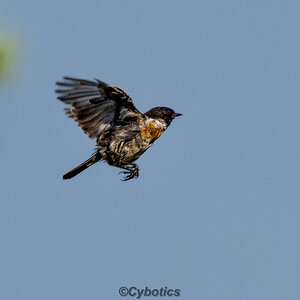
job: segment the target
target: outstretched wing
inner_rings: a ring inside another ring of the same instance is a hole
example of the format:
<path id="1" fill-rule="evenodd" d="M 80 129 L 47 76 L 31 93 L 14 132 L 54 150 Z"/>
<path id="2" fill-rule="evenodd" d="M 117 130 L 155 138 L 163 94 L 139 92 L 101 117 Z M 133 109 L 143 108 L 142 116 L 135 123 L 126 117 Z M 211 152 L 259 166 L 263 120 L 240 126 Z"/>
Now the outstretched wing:
<path id="1" fill-rule="evenodd" d="M 108 130 L 116 124 L 126 118 L 133 119 L 142 114 L 136 108 L 128 94 L 116 87 L 111 86 L 99 80 L 92 81 L 68 77 L 64 77 L 64 81 L 55 83 L 62 89 L 57 89 L 56 92 L 60 94 L 57 98 L 66 104 L 70 105 L 72 107 L 65 108 L 66 114 L 75 119 L 86 134 L 92 139 L 97 138 L 104 132 Z"/>

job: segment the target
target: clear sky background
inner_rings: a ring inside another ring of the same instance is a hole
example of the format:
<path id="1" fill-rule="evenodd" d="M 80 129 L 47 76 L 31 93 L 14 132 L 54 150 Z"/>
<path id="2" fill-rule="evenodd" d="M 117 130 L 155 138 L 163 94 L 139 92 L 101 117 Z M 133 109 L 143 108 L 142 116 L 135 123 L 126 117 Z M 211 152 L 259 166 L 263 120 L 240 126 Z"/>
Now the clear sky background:
<path id="1" fill-rule="evenodd" d="M 300 293 L 300 156 L 299 128 L 300 98 L 300 4 L 296 1 L 140 1 L 76 1 L 20 1 L 4 0 L 1 4 L 0 20 L 1 31 L 15 35 L 18 40 L 17 69 L 9 80 L 0 83 L 0 149 L 1 161 L 0 184 L 0 299 L 73 300 L 123 299 L 117 292 L 121 286 L 181 289 L 180 299 L 300 299 Z M 142 112 L 154 106 L 168 106 L 183 114 L 139 160 L 140 178 L 122 183 L 117 169 L 100 162 L 72 180 L 62 181 L 61 176 L 93 154 L 95 142 L 88 139 L 76 124 L 64 115 L 63 107 L 54 94 L 55 82 L 66 75 L 90 79 L 95 77 L 126 90 Z"/>

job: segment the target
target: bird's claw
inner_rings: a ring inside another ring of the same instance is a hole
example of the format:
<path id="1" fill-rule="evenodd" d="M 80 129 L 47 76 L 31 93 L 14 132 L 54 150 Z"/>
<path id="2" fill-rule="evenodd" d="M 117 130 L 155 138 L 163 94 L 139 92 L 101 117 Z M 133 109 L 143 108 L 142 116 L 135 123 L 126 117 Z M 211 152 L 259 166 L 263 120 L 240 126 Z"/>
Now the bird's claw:
<path id="1" fill-rule="evenodd" d="M 139 176 L 139 169 L 137 165 L 133 165 L 130 167 L 126 168 L 126 170 L 124 171 L 120 171 L 119 174 L 123 174 L 125 175 L 124 179 L 120 179 L 123 181 L 127 181 L 131 179 L 136 178 Z"/>

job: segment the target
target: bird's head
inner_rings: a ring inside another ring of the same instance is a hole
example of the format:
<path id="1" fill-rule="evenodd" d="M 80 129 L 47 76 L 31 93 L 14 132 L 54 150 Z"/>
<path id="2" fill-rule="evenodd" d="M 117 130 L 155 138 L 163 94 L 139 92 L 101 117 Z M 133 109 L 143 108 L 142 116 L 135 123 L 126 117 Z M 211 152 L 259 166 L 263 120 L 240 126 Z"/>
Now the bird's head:
<path id="1" fill-rule="evenodd" d="M 144 114 L 145 115 L 148 117 L 155 119 L 163 119 L 161 120 L 165 121 L 166 125 L 169 126 L 171 122 L 172 122 L 174 118 L 183 115 L 180 113 L 175 113 L 171 108 L 165 107 L 155 107 L 151 109 Z"/>

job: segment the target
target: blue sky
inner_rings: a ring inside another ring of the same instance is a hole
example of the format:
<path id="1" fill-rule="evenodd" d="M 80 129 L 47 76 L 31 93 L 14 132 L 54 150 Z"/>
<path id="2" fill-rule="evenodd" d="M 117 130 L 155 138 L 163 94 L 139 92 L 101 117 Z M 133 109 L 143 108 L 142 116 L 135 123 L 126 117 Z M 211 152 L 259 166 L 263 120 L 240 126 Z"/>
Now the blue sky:
<path id="1" fill-rule="evenodd" d="M 0 119 L 1 190 L 0 213 L 0 299 L 73 299 L 123 299 L 118 293 L 120 286 L 181 289 L 180 299 L 295 299 L 300 298 L 300 238 L 299 137 L 300 5 L 295 1 L 104 1 L 52 1 L 47 3 L 33 0 L 24 2 L 3 0 L 0 14 L 2 33 L 11 32 L 18 40 L 17 70 L 11 78 L 0 85 Z M 184 115 L 175 120 L 159 140 L 139 160 L 140 178 L 122 183 L 117 169 L 100 162 L 72 180 L 63 181 L 60 176 L 93 154 L 95 143 L 87 138 L 72 120 L 65 118 L 62 104 L 54 98 L 55 82 L 65 75 L 91 79 L 95 77 L 127 91 L 141 112 L 155 106 L 168 106 Z"/>

